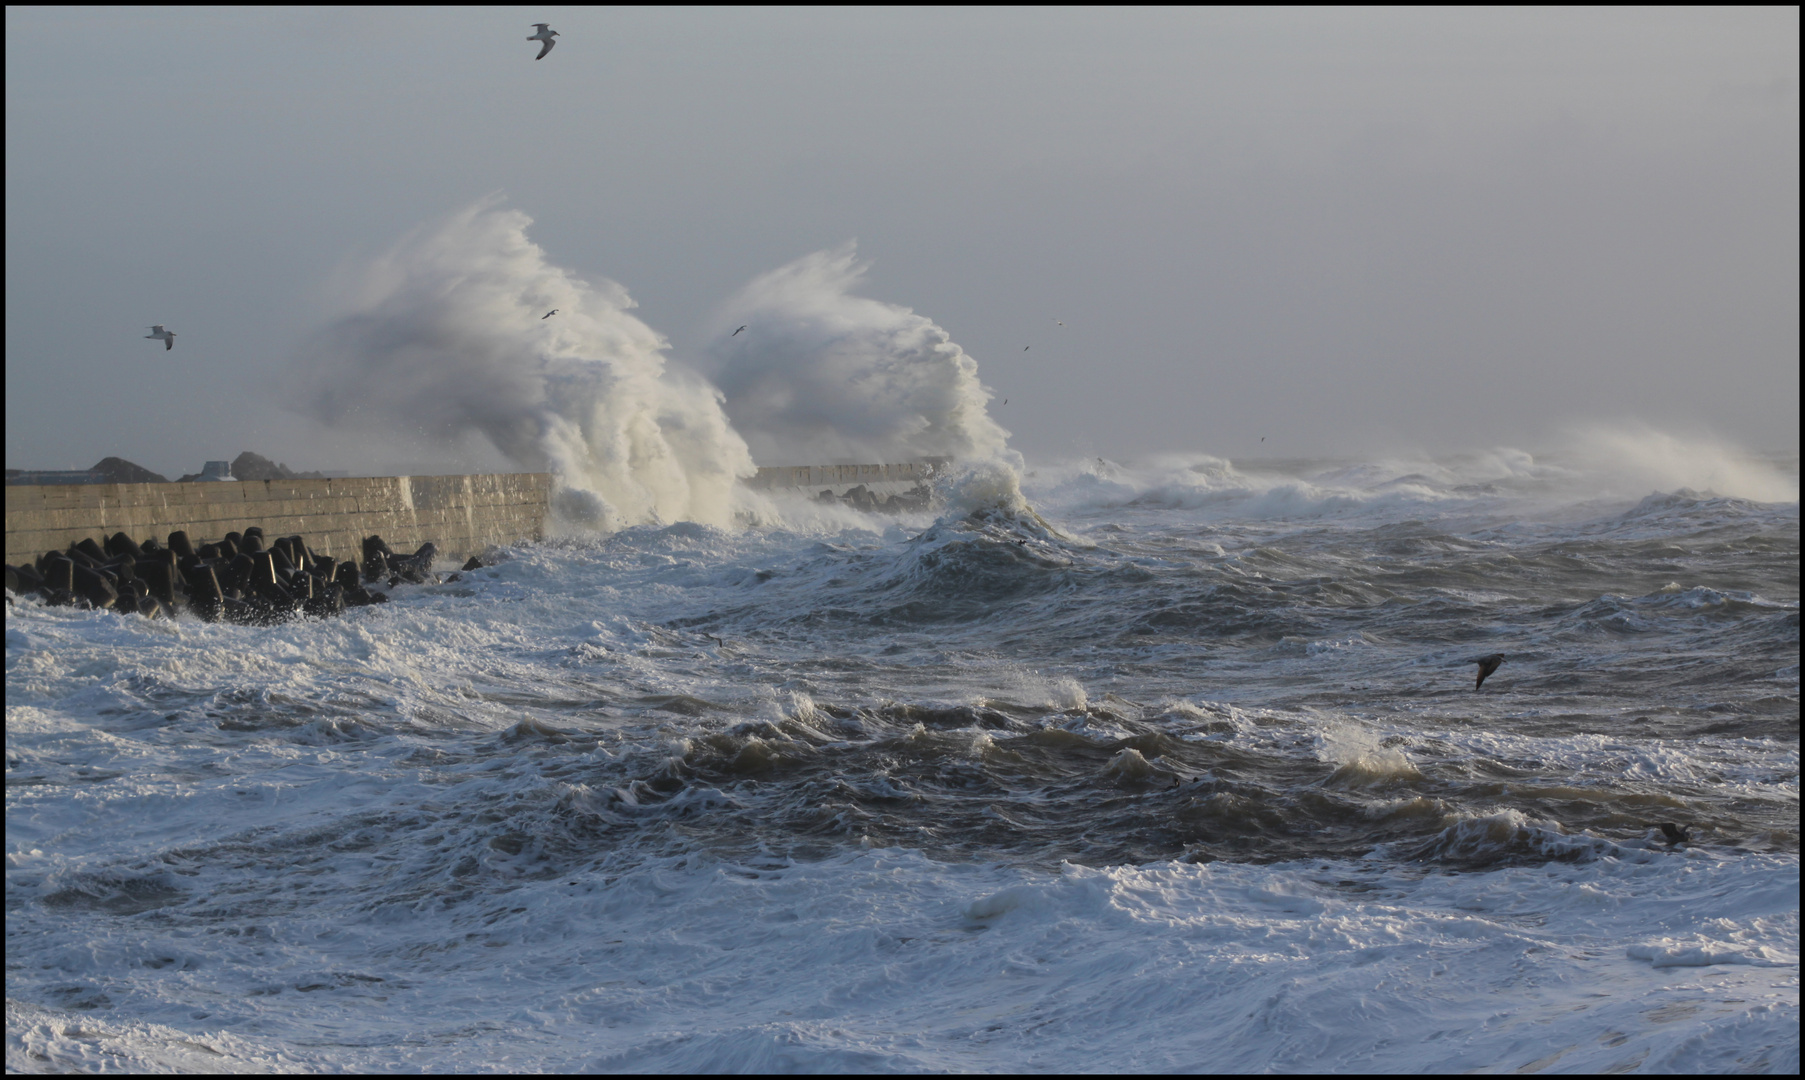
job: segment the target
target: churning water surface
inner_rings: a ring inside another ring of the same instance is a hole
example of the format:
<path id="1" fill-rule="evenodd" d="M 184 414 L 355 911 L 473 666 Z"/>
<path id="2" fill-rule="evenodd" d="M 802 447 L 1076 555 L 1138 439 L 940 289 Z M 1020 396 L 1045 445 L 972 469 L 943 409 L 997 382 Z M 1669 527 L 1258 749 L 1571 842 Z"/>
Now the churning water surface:
<path id="1" fill-rule="evenodd" d="M 644 526 L 498 551 L 496 565 L 337 619 L 265 628 L 131 619 L 18 602 L 7 615 L 8 1064 L 10 1068 L 375 1069 L 1797 1069 L 1799 664 L 1797 462 L 1773 465 L 1792 497 L 1763 502 L 1685 489 L 1628 492 L 1532 462 L 1225 461 L 1046 464 L 1022 480 L 1030 509 L 994 502 L 893 519 L 780 503 L 742 527 Z M 1507 656 L 1477 693 L 1472 656 Z M 1690 830 L 1690 843 L 1668 844 L 1661 822 Z"/>

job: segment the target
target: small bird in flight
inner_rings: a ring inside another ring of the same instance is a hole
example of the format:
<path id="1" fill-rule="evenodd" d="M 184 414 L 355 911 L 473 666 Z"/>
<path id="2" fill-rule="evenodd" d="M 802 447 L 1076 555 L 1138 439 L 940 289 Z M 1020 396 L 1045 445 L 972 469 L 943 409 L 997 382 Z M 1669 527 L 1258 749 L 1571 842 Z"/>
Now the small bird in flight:
<path id="1" fill-rule="evenodd" d="M 1063 321 L 1055 319 L 1056 325 L 1063 327 L 1064 325 Z"/>
<path id="2" fill-rule="evenodd" d="M 165 342 L 166 351 L 172 349 L 175 336 L 174 332 L 166 330 L 162 324 L 156 324 L 151 327 L 152 333 L 146 335 L 146 339 L 159 339 Z"/>
<path id="3" fill-rule="evenodd" d="M 1008 402 L 1008 398 L 1004 398 L 1001 404 L 1006 405 Z"/>
<path id="4" fill-rule="evenodd" d="M 742 325 L 733 332 L 729 337 L 736 336 L 740 332 L 748 328 L 746 325 Z"/>
<path id="5" fill-rule="evenodd" d="M 1491 654 L 1468 661 L 1478 665 L 1475 691 L 1479 690 L 1485 679 L 1498 669 L 1505 659 L 1504 654 Z"/>
<path id="6" fill-rule="evenodd" d="M 542 321 L 558 313 L 559 309 L 553 309 L 542 316 Z"/>
<path id="7" fill-rule="evenodd" d="M 529 41 L 543 41 L 543 48 L 535 58 L 536 60 L 543 59 L 552 49 L 555 43 L 552 38 L 559 36 L 558 32 L 550 29 L 549 24 L 541 23 L 535 23 L 538 32 L 527 39 Z"/>
<path id="8" fill-rule="evenodd" d="M 1261 436 L 1259 441 L 1263 443 L 1265 440 L 1265 436 Z"/>
<path id="9" fill-rule="evenodd" d="M 1022 351 L 1028 351 L 1032 347 L 1030 346 L 1024 346 L 1024 350 Z"/>

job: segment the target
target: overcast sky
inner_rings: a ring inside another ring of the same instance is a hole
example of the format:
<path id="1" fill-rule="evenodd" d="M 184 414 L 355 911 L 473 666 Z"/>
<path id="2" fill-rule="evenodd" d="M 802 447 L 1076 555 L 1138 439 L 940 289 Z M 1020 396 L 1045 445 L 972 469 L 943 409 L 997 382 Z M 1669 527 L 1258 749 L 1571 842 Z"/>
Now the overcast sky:
<path id="1" fill-rule="evenodd" d="M 1355 453 L 1381 447 L 1534 446 L 1565 426 L 1634 421 L 1763 448 L 1797 449 L 1799 421 L 1799 15 L 1797 9 L 1128 10 L 134 9 L 6 9 L 6 465 L 74 469 L 115 453 L 172 476 L 252 448 L 300 468 L 365 468 L 356 443 L 321 431 L 285 400 L 300 344 L 331 318 L 334 281 L 420 227 L 499 191 L 555 265 L 624 285 L 678 361 L 705 367 L 715 308 L 758 274 L 852 239 L 873 266 L 860 291 L 933 318 L 970 354 L 1001 401 L 991 411 L 1028 457 L 1200 450 L 1226 455 Z M 544 61 L 525 37 L 544 19 L 562 34 Z M 142 336 L 159 321 L 180 335 L 172 353 Z"/>

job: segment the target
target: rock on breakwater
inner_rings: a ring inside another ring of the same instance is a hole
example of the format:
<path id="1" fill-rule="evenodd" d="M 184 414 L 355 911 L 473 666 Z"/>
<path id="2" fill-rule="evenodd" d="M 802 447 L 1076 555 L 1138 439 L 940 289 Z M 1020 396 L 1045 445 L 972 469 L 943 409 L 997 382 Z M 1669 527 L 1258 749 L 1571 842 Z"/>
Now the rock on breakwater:
<path id="1" fill-rule="evenodd" d="M 8 594 L 40 596 L 46 603 L 141 614 L 150 618 L 168 617 L 186 609 L 204 619 L 269 625 L 302 615 L 325 617 L 341 614 L 346 608 L 386 602 L 387 595 L 368 587 L 382 581 L 392 588 L 406 582 L 429 585 L 442 579 L 431 567 L 438 548 L 429 541 L 407 556 L 395 553 L 377 534 L 364 538 L 362 562 L 340 561 L 313 551 L 299 534 L 267 540 L 262 527 L 252 526 L 196 546 L 184 530 L 170 532 L 165 543 L 151 537 L 139 542 L 121 530 L 100 543 L 88 536 L 59 551 L 47 551 L 31 565 L 4 567 Z"/>

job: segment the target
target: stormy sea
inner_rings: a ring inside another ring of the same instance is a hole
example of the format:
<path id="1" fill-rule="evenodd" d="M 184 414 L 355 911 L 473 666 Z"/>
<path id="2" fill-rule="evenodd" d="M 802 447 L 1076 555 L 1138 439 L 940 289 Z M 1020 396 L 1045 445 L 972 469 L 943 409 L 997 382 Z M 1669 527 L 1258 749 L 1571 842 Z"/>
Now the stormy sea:
<path id="1" fill-rule="evenodd" d="M 849 243 L 762 274 L 722 304 L 707 344 L 679 363 L 619 283 L 579 279 L 527 238 L 528 216 L 487 199 L 399 241 L 304 349 L 283 400 L 354 444 L 372 429 L 417 428 L 558 479 L 544 539 L 491 549 L 459 579 L 389 587 L 389 603 L 267 627 L 118 615 L 9 596 L 6 617 L 6 1065 L 12 1071 L 1797 1071 L 1799 1064 L 1799 470 L 1797 453 L 1763 456 L 1650 428 L 1577 428 L 1527 448 L 1253 459 L 1202 454 L 1028 459 L 1010 445 L 974 359 L 925 314 L 860 294 L 865 267 Z M 804 489 L 758 490 L 742 481 L 766 464 L 945 462 L 932 486 L 877 513 Z"/>
<path id="2" fill-rule="evenodd" d="M 929 509 L 884 517 L 781 492 L 729 524 L 642 524 L 493 550 L 488 567 L 337 618 L 257 628 L 10 603 L 6 615 L 7 1065 L 9 1070 L 376 1071 L 1798 1071 L 1799 514 L 1797 457 L 1678 461 L 1682 483 L 1608 463 L 1649 461 L 1638 453 L 1233 461 L 1203 455 L 1026 462 L 1018 478 L 945 485 Z M 1505 657 L 1476 691 L 1476 656 Z"/>

